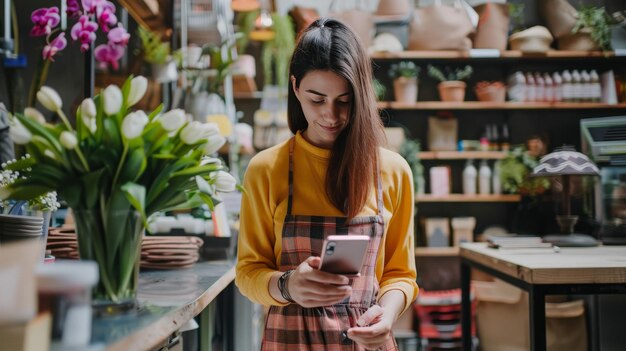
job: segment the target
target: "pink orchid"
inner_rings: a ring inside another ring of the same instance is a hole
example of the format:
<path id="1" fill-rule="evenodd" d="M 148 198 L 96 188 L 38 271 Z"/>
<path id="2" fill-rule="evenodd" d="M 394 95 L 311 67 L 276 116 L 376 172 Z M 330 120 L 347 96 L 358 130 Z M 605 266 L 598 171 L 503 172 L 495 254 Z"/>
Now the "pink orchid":
<path id="1" fill-rule="evenodd" d="M 47 45 L 44 48 L 42 52 L 43 59 L 46 60 L 54 61 L 53 56 L 58 52 L 64 49 L 67 45 L 67 41 L 65 38 L 65 34 L 66 33 L 62 32 Z"/>
<path id="2" fill-rule="evenodd" d="M 66 5 L 67 6 L 66 13 L 70 18 L 77 18 L 81 15 L 81 11 L 80 7 L 79 2 L 78 0 L 67 0 Z"/>
<path id="3" fill-rule="evenodd" d="M 118 26 L 110 30 L 107 36 L 109 45 L 115 45 L 123 47 L 127 46 L 130 38 L 130 34 L 127 31 L 122 25 L 121 23 L 118 23 Z"/>
<path id="4" fill-rule="evenodd" d="M 99 7 L 103 5 L 101 4 L 107 0 L 82 0 L 82 4 L 84 12 L 87 14 L 95 14 L 97 10 L 98 6 Z"/>
<path id="5" fill-rule="evenodd" d="M 41 8 L 36 10 L 32 12 L 31 16 L 31 20 L 34 24 L 34 27 L 30 31 L 31 36 L 40 36 L 49 35 L 54 27 L 55 27 L 60 23 L 59 8 L 57 7 L 51 7 L 49 8 Z"/>
<path id="6" fill-rule="evenodd" d="M 82 15 L 77 23 L 72 27 L 71 32 L 71 37 L 75 40 L 79 40 L 81 43 L 81 51 L 84 52 L 88 50 L 91 44 L 96 38 L 95 32 L 98 27 L 97 23 L 91 21 L 87 15 Z"/>
<path id="7" fill-rule="evenodd" d="M 114 4 L 108 1 L 103 1 L 101 5 L 97 7 L 96 12 L 96 17 L 102 29 L 105 33 L 108 32 L 110 27 L 114 26 L 117 22 L 117 18 L 115 14 L 116 9 Z"/>
<path id="8" fill-rule="evenodd" d="M 102 44 L 95 48 L 94 52 L 96 60 L 98 60 L 105 68 L 108 63 L 114 70 L 117 70 L 119 66 L 118 61 L 123 56 L 124 52 L 124 48 L 114 45 Z"/>

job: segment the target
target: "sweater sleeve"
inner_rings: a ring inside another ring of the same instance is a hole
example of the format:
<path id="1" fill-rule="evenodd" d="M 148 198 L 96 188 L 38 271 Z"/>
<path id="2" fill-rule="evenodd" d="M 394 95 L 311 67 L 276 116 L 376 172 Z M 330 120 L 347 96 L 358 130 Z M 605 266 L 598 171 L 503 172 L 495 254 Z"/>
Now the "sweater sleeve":
<path id="1" fill-rule="evenodd" d="M 380 297 L 390 290 L 399 290 L 403 292 L 405 297 L 405 311 L 417 297 L 418 289 L 416 281 L 416 273 L 414 247 L 414 195 L 412 175 L 407 163 L 401 159 L 402 171 L 394 180 L 395 185 L 391 187 L 391 198 L 395 201 L 391 218 L 388 224 L 387 236 L 385 240 L 384 253 L 384 268 L 380 284 Z"/>
<path id="2" fill-rule="evenodd" d="M 252 301 L 266 306 L 282 304 L 274 299 L 269 292 L 269 284 L 272 274 L 278 270 L 274 248 L 276 240 L 273 229 L 273 209 L 270 202 L 269 176 L 267 166 L 262 162 L 253 158 L 248 167 L 244 179 L 244 191 L 242 198 L 240 217 L 240 229 L 238 241 L 238 257 L 235 282 L 241 293 Z"/>

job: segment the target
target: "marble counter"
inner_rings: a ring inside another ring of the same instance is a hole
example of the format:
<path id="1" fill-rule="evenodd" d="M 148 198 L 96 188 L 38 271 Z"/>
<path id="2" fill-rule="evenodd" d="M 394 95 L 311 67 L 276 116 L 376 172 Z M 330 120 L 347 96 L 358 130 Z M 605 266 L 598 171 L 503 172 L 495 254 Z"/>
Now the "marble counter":
<path id="1" fill-rule="evenodd" d="M 195 264 L 192 268 L 175 270 L 159 270 L 141 271 L 139 279 L 139 289 L 138 294 L 139 306 L 136 310 L 118 316 L 98 318 L 94 319 L 92 327 L 92 344 L 89 350 L 109 350 L 113 351 L 144 350 L 149 350 L 161 344 L 161 342 L 201 312 L 235 279 L 234 261 L 207 261 Z M 67 350 L 59 345 L 53 345 L 52 350 Z"/>

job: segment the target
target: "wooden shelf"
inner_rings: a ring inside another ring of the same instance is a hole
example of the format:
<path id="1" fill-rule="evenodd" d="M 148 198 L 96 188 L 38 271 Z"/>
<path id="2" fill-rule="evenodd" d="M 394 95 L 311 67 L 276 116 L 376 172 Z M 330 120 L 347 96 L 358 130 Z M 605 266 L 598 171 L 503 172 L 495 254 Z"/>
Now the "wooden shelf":
<path id="1" fill-rule="evenodd" d="M 379 109 L 410 110 L 528 110 L 551 109 L 561 109 L 565 110 L 572 109 L 621 109 L 626 108 L 626 103 L 612 104 L 589 102 L 486 102 L 476 101 L 454 102 L 430 101 L 417 102 L 410 104 L 395 102 L 386 102 L 378 102 Z"/>
<path id="2" fill-rule="evenodd" d="M 430 257 L 445 256 L 458 256 L 460 251 L 459 247 L 415 247 L 415 257 Z"/>
<path id="3" fill-rule="evenodd" d="M 456 194 L 452 194 L 445 196 L 438 196 L 436 197 L 429 194 L 425 194 L 421 195 L 416 194 L 415 197 L 417 203 L 449 202 L 516 202 L 520 201 L 520 195 L 511 195 L 507 194 L 503 195 L 474 195 Z"/>
<path id="4" fill-rule="evenodd" d="M 452 59 L 469 58 L 473 59 L 516 58 L 541 59 L 586 58 L 606 58 L 617 57 L 614 52 L 590 51 L 573 51 L 551 50 L 545 53 L 525 53 L 520 51 L 510 50 L 502 51 L 498 55 L 495 51 L 491 51 L 496 55 L 488 54 L 479 55 L 477 51 L 420 51 L 384 52 L 377 52 L 370 55 L 371 59 Z"/>
<path id="5" fill-rule="evenodd" d="M 420 160 L 454 160 L 477 159 L 489 159 L 494 160 L 506 158 L 507 152 L 503 151 L 426 151 L 424 152 L 419 152 L 418 156 Z"/>

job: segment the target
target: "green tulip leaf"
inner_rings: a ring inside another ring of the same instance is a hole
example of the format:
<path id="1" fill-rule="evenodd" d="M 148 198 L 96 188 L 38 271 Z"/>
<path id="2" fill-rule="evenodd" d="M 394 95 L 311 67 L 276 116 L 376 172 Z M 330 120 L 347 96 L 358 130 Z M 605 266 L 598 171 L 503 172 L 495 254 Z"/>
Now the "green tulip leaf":
<path id="1" fill-rule="evenodd" d="M 115 150 L 122 150 L 122 140 L 117 123 L 114 118 L 106 118 L 103 122 L 103 127 L 105 131 L 105 135 L 104 137 L 105 143 Z"/>
<path id="2" fill-rule="evenodd" d="M 129 181 L 133 182 L 139 179 L 144 172 L 147 165 L 147 161 L 144 152 L 142 148 L 132 150 L 124 165 L 124 167 L 120 176 L 120 183 L 125 183 Z"/>
<path id="3" fill-rule="evenodd" d="M 141 215 L 145 225 L 147 225 L 145 209 L 146 191 L 144 186 L 136 183 L 130 182 L 126 182 L 121 188 L 125 195 L 127 199 L 131 204 Z"/>

